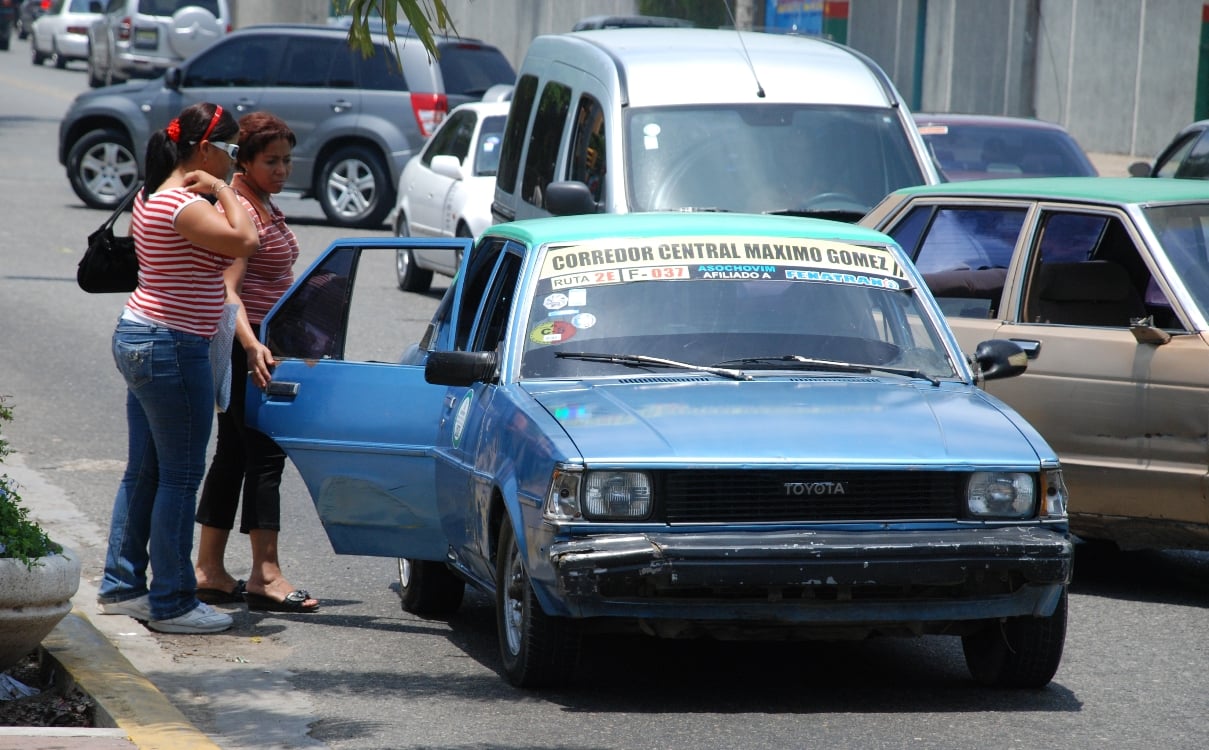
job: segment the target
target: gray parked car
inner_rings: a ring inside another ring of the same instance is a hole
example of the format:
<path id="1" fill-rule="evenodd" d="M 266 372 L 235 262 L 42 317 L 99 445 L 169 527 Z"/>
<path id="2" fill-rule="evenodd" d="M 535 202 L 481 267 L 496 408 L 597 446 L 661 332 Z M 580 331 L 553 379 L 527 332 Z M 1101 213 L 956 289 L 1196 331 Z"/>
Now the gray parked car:
<path id="1" fill-rule="evenodd" d="M 207 47 L 230 31 L 232 22 L 228 0 L 90 0 L 91 11 L 101 15 L 88 27 L 88 42 L 89 84 L 94 87 L 109 85 L 136 77 L 153 77 Z"/>
<path id="2" fill-rule="evenodd" d="M 141 175 L 148 134 L 164 126 L 184 107 L 199 101 L 213 101 L 237 115 L 268 109 L 288 122 L 299 140 L 293 152 L 293 172 L 285 190 L 318 199 L 329 221 L 338 226 L 379 226 L 395 204 L 396 186 L 403 168 L 452 106 L 481 98 L 488 87 L 514 82 L 515 72 L 498 48 L 471 39 L 437 38 L 441 56 L 433 60 L 415 37 L 399 38 L 403 74 L 384 34 L 374 34 L 376 53 L 365 58 L 348 47 L 346 29 L 325 26 L 263 25 L 237 30 L 158 78 L 98 89 L 78 95 L 60 123 L 59 158 L 77 195 L 92 208 L 113 208 Z"/>

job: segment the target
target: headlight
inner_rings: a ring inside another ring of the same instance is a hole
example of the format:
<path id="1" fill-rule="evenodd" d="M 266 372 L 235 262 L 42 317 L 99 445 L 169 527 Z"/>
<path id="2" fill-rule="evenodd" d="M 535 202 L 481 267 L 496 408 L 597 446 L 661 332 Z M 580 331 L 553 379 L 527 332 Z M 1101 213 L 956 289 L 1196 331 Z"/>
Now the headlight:
<path id="1" fill-rule="evenodd" d="M 967 506 L 971 517 L 1018 519 L 1029 518 L 1035 515 L 1037 491 L 1036 480 L 1032 474 L 1012 472 L 974 472 L 970 478 L 967 490 Z"/>
<path id="2" fill-rule="evenodd" d="M 553 520 L 623 521 L 644 520 L 650 516 L 653 505 L 650 477 L 645 473 L 630 471 L 584 471 L 576 467 L 557 467 L 554 472 L 546 502 L 545 515 Z"/>
<path id="3" fill-rule="evenodd" d="M 1050 517 L 1063 518 L 1067 516 L 1069 494 L 1064 482 L 1063 474 L 1060 469 L 1046 471 L 1043 476 L 1044 482 L 1044 494 L 1045 500 L 1044 513 Z"/>

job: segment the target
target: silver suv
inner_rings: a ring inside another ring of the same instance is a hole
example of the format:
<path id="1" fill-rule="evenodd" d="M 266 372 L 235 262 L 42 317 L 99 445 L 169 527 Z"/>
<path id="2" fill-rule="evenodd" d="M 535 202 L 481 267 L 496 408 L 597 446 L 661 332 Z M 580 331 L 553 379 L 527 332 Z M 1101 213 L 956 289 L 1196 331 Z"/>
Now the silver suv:
<path id="1" fill-rule="evenodd" d="M 94 87 L 108 85 L 135 77 L 153 77 L 205 48 L 231 30 L 231 16 L 228 0 L 94 0 L 90 5 L 90 11 L 103 14 L 89 29 L 88 83 Z"/>
<path id="2" fill-rule="evenodd" d="M 214 101 L 238 116 L 256 110 L 269 110 L 288 122 L 299 140 L 293 152 L 294 169 L 285 189 L 318 199 L 330 223 L 347 227 L 379 227 L 395 203 L 396 187 L 404 165 L 420 148 L 450 108 L 481 97 L 493 85 L 514 83 L 515 72 L 499 49 L 472 39 L 438 38 L 439 58 L 433 60 L 415 37 L 399 36 L 402 75 L 385 34 L 374 34 L 375 54 L 365 58 L 348 46 L 346 29 L 322 26 L 266 25 L 239 29 L 158 78 L 89 91 L 77 96 L 60 123 L 59 158 L 77 195 L 90 207 L 112 209 L 143 172 L 144 146 L 150 133 L 163 126 L 184 107 L 199 101 Z"/>

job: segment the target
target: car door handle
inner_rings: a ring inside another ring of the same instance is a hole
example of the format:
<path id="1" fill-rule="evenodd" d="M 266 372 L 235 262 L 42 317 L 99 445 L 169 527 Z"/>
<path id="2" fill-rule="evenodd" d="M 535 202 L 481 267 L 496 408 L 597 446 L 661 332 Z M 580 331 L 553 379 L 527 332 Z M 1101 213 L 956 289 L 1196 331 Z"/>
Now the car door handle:
<path id="1" fill-rule="evenodd" d="M 331 108 L 334 113 L 342 113 L 352 108 L 353 104 L 349 100 L 343 99 L 339 99 L 332 103 Z"/>
<path id="2" fill-rule="evenodd" d="M 240 112 L 249 112 L 254 110 L 256 102 L 246 98 L 242 98 L 236 102 L 235 109 Z"/>
<path id="3" fill-rule="evenodd" d="M 1026 354 L 1029 359 L 1036 359 L 1040 352 L 1041 346 L 1041 342 L 1036 340 L 1012 339 L 1008 339 L 1013 343 L 1017 344 Z"/>
<path id="4" fill-rule="evenodd" d="M 266 390 L 267 396 L 275 396 L 293 398 L 297 396 L 301 385 L 297 382 L 279 381 L 271 381 L 267 385 Z"/>

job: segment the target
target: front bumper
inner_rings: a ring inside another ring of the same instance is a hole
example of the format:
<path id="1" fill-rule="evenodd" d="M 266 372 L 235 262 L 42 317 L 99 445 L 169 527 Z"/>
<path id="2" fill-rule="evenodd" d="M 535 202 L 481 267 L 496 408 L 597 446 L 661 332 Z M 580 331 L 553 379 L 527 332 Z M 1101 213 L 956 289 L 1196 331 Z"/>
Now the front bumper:
<path id="1" fill-rule="evenodd" d="M 944 530 L 642 533 L 579 538 L 552 543 L 548 555 L 558 592 L 551 592 L 566 615 L 577 617 L 623 617 L 832 625 L 941 623 L 1025 615 L 1049 616 L 1072 574 L 1072 543 L 1062 532 L 1041 527 L 978 528 Z"/>

